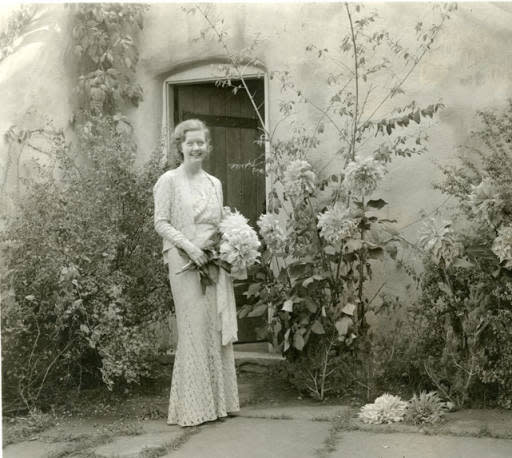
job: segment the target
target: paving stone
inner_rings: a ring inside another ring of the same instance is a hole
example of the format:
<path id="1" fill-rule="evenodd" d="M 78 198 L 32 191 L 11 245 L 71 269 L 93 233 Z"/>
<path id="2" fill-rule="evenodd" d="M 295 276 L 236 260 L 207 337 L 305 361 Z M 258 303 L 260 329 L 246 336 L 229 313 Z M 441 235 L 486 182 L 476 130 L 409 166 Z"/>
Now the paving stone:
<path id="1" fill-rule="evenodd" d="M 314 405 L 286 406 L 266 407 L 250 407 L 242 408 L 238 415 L 242 417 L 285 419 L 298 419 L 307 420 L 328 421 L 340 415 L 344 415 L 348 412 L 351 412 L 351 408 L 347 406 L 320 405 L 316 404 Z"/>
<path id="2" fill-rule="evenodd" d="M 355 431 L 339 433 L 335 452 L 330 453 L 328 458 L 399 458 L 498 458 L 510 458 L 512 454 L 512 441 L 504 439 L 480 438 L 448 436 L 432 436 L 417 434 L 391 433 L 384 434 Z"/>
<path id="3" fill-rule="evenodd" d="M 134 436 L 122 436 L 116 437 L 114 441 L 96 448 L 94 451 L 97 456 L 108 458 L 136 458 L 144 450 L 150 448 L 157 448 L 168 445 L 175 441 L 184 433 L 182 429 L 178 427 L 173 427 L 169 426 L 167 432 L 160 432 L 150 433 Z"/>
<path id="4" fill-rule="evenodd" d="M 327 422 L 314 422 L 302 420 L 268 420 L 237 417 L 228 419 L 221 423 L 214 423 L 201 426 L 198 434 L 193 435 L 177 450 L 165 456 L 165 458 L 277 458 L 291 457 L 296 458 L 311 458 L 315 456 L 315 450 L 321 448 L 331 425 Z"/>
<path id="5" fill-rule="evenodd" d="M 3 449 L 3 458 L 45 458 L 50 454 L 58 452 L 64 449 L 68 446 L 68 443 L 63 442 L 57 443 L 50 443 L 39 441 L 27 441 L 9 445 Z"/>

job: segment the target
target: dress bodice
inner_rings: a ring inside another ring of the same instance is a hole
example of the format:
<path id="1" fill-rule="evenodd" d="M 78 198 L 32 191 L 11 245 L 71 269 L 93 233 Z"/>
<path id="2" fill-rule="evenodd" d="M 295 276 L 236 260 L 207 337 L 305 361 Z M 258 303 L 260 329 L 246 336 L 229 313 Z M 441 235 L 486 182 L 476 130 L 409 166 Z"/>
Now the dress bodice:
<path id="1" fill-rule="evenodd" d="M 221 217 L 221 210 L 222 208 L 217 195 L 213 181 L 205 174 L 202 177 L 200 181 L 196 183 L 189 183 L 192 211 L 195 224 L 211 224 L 216 226 L 219 224 Z"/>
<path id="2" fill-rule="evenodd" d="M 205 245 L 208 239 L 214 235 L 218 228 L 221 218 L 222 206 L 215 188 L 215 184 L 207 174 L 203 174 L 199 180 L 193 182 L 187 179 L 187 188 L 184 194 L 185 204 L 189 207 L 193 220 L 194 228 L 192 240 L 195 244 L 201 247 Z"/>
<path id="3" fill-rule="evenodd" d="M 187 176 L 182 166 L 175 169 L 165 172 L 156 183 L 154 189 L 155 211 L 154 218 L 156 231 L 163 237 L 163 252 L 175 247 L 186 249 L 188 241 L 200 244 L 215 232 L 221 219 L 223 205 L 222 186 L 219 180 L 203 171 L 199 179 L 191 181 Z M 205 228 L 208 228 L 209 236 L 204 234 Z"/>

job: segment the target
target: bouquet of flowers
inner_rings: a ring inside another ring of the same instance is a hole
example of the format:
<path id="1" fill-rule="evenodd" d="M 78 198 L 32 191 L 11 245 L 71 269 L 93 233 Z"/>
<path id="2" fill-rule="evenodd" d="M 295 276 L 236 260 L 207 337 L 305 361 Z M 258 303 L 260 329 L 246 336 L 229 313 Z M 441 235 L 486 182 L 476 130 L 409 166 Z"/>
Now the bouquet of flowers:
<path id="1" fill-rule="evenodd" d="M 197 270 L 200 275 L 200 280 L 203 294 L 205 293 L 206 287 L 215 284 L 218 274 L 218 269 L 221 268 L 225 270 L 233 276 L 243 276 L 247 269 L 258 261 L 260 242 L 254 229 L 248 224 L 248 220 L 237 211 L 233 211 L 226 206 L 224 209 L 224 216 L 219 225 L 219 231 L 210 239 L 208 244 L 202 249 L 209 260 L 203 265 L 199 266 L 191 261 L 184 266 L 178 273 L 193 270 Z"/>

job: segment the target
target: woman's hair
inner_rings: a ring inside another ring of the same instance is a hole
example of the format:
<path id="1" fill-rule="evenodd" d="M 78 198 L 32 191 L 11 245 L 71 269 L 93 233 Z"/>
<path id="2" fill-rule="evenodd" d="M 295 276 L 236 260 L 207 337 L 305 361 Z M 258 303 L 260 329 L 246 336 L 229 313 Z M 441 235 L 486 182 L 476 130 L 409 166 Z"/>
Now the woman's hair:
<path id="1" fill-rule="evenodd" d="M 176 151 L 179 162 L 183 162 L 184 158 L 183 153 L 181 149 L 181 145 L 185 140 L 187 132 L 192 131 L 203 131 L 204 133 L 207 146 L 207 151 L 210 152 L 211 150 L 210 136 L 210 132 L 208 128 L 204 122 L 198 119 L 188 119 L 177 124 L 171 137 L 171 143 Z"/>

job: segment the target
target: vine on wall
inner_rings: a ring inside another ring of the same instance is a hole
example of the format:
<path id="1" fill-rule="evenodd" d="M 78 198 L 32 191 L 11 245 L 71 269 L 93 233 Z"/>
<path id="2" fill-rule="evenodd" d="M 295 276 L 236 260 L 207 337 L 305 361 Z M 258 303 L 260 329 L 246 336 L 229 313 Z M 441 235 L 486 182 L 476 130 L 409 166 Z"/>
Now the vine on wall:
<path id="1" fill-rule="evenodd" d="M 77 59 L 78 78 L 76 92 L 78 97 L 77 104 L 78 110 L 88 111 L 89 115 L 106 114 L 113 115 L 121 109 L 125 102 L 136 106 L 142 99 L 142 87 L 136 83 L 135 72 L 139 56 L 136 44 L 136 35 L 143 27 L 143 12 L 148 9 L 148 5 L 126 4 L 80 4 L 75 6 L 74 23 L 72 32 L 74 53 Z"/>
<path id="2" fill-rule="evenodd" d="M 20 5 L 20 7 L 15 10 L 9 18 L 6 28 L 0 35 L 0 63 L 8 56 L 14 53 L 17 46 L 21 43 L 24 34 L 27 30 L 28 27 L 33 21 L 37 12 L 37 5 L 29 4 L 31 5 Z"/>

